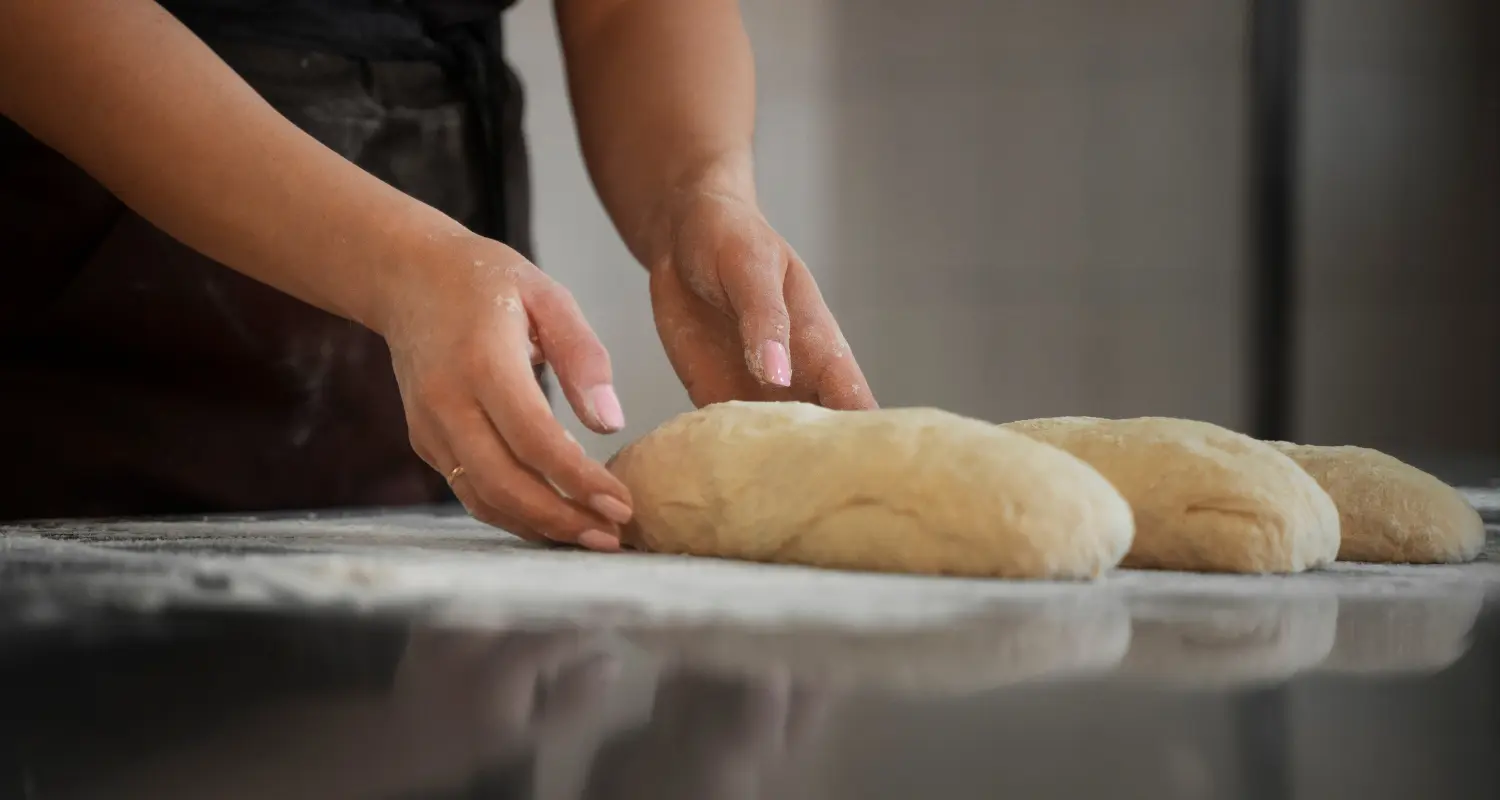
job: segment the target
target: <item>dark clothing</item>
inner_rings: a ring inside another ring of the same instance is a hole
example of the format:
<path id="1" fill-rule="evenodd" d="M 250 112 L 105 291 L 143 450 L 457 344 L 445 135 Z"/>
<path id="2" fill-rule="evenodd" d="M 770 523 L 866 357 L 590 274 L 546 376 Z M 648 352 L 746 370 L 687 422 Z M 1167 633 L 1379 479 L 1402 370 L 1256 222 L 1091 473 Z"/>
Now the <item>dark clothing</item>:
<path id="1" fill-rule="evenodd" d="M 0 117 L 0 249 L 9 263 L 0 273 L 0 437 L 11 465 L 0 485 L 0 518 L 166 514 L 426 503 L 451 499 L 443 480 L 412 454 L 386 345 L 377 335 L 250 280 L 195 253 L 141 219 L 66 159 Z M 228 63 L 292 122 L 373 175 L 530 256 L 526 157 L 520 126 L 521 88 L 500 57 L 499 9 L 507 2 L 352 0 L 172 0 L 164 4 L 203 36 Z M 377 30 L 398 36 L 348 37 L 358 24 L 382 18 L 394 23 Z"/>
<path id="2" fill-rule="evenodd" d="M 442 30 L 456 26 L 491 22 L 515 0 L 158 0 L 161 5 L 202 36 L 216 40 L 235 39 L 294 47 L 313 45 L 332 52 L 379 60 L 406 58 L 442 58 L 441 47 L 436 40 Z"/>

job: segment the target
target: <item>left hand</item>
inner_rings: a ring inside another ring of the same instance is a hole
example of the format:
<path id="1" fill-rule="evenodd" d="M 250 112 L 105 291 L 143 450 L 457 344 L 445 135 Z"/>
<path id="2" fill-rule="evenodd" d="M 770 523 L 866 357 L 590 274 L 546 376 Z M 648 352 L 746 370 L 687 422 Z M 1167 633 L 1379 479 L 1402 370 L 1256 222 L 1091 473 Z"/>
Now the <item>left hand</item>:
<path id="1" fill-rule="evenodd" d="M 766 220 L 754 202 L 710 191 L 680 192 L 665 217 L 669 236 L 663 255 L 650 264 L 650 293 L 657 330 L 670 361 L 696 407 L 729 400 L 798 400 L 842 410 L 874 409 L 876 404 L 864 376 L 805 264 Z"/>

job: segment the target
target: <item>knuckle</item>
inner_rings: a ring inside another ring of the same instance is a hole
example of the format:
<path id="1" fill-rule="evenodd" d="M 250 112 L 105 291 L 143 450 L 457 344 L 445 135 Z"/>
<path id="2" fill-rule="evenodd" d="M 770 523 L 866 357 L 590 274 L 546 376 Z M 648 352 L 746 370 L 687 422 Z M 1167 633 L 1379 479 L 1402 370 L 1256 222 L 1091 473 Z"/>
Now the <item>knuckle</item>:
<path id="1" fill-rule="evenodd" d="M 597 380 L 607 382 L 611 362 L 607 351 L 601 344 L 589 337 L 580 337 L 569 341 L 564 345 L 562 355 L 554 366 L 563 371 L 571 371 L 580 378 L 591 377 L 594 372 L 604 371 L 606 375 L 598 376 Z M 588 375 L 578 374 L 587 370 Z"/>
<path id="2" fill-rule="evenodd" d="M 529 289 L 526 297 L 527 303 L 533 307 L 546 313 L 555 313 L 575 304 L 572 294 L 562 285 L 549 279 L 537 280 Z"/>
<path id="3" fill-rule="evenodd" d="M 766 237 L 747 237 L 739 240 L 732 245 L 721 249 L 718 255 L 719 266 L 755 269 L 780 262 L 785 254 L 779 241 Z"/>

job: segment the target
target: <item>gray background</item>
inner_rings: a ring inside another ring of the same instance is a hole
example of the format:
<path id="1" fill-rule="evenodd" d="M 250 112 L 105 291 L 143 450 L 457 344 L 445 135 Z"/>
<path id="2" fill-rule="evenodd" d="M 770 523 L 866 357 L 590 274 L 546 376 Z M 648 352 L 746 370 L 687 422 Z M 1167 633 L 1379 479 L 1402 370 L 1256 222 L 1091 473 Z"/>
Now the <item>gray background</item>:
<path id="1" fill-rule="evenodd" d="M 766 213 L 813 267 L 880 399 L 885 405 L 931 405 L 994 420 L 1065 414 L 1184 416 L 1247 427 L 1246 3 L 1227 0 L 935 0 L 926 3 L 859 0 L 747 0 L 743 4 L 760 65 L 759 175 Z M 1500 5 L 1488 0 L 1307 0 L 1301 200 L 1298 437 L 1309 442 L 1370 444 L 1431 464 L 1480 459 L 1469 480 L 1500 476 L 1485 460 L 1500 457 Z M 974 720 L 969 742 L 932 743 L 922 719 L 880 702 L 847 711 L 835 719 L 822 766 L 792 782 L 785 796 L 912 797 L 959 768 L 973 787 L 978 764 L 991 764 L 993 788 L 1034 787 L 1037 769 L 1053 778 L 1069 772 L 1066 741 L 1087 750 L 1091 732 L 1146 725 L 1154 751 L 1094 756 L 1057 796 L 1106 792 L 1126 774 L 1159 774 L 1161 797 L 1219 795 L 1243 778 L 1241 712 L 1220 698 L 1184 693 L 1171 719 L 1142 720 L 1130 696 L 1099 690 L 1087 714 L 1058 720 L 1045 698 L 1067 686 L 964 701 Z M 508 33 L 513 57 L 528 84 L 541 262 L 572 289 L 612 352 L 633 437 L 688 406 L 651 328 L 644 275 L 617 240 L 589 188 L 571 127 L 548 3 L 531 0 L 512 14 Z M 1403 749 L 1401 729 L 1492 708 L 1494 697 L 1418 703 L 1396 680 L 1361 687 L 1299 685 L 1280 698 L 1291 727 L 1322 757 L 1287 765 L 1297 795 L 1393 797 L 1444 791 L 1444 778 L 1474 752 L 1459 741 L 1435 741 L 1419 752 Z M 901 755 L 914 783 L 889 770 L 852 783 L 832 779 L 842 765 L 880 763 L 882 753 Z M 608 455 L 619 443 L 590 436 L 574 426 L 594 454 Z"/>
<path id="2" fill-rule="evenodd" d="M 922 4 L 855 0 L 747 0 L 743 5 L 760 66 L 759 176 L 766 213 L 813 267 L 882 403 L 932 405 L 992 420 L 1065 414 L 1187 416 L 1245 429 L 1248 420 L 1245 3 L 1238 0 L 936 0 Z M 1301 203 L 1298 438 L 1316 443 L 1364 443 L 1420 459 L 1500 455 L 1500 81 L 1496 81 L 1498 10 L 1487 0 L 1309 0 L 1306 4 Z M 509 16 L 510 51 L 528 86 L 541 262 L 572 289 L 613 355 L 633 437 L 688 406 L 651 329 L 644 274 L 618 241 L 585 178 L 571 124 L 549 3 L 530 0 Z M 597 440 L 575 427 L 593 453 L 606 456 L 624 440 Z"/>

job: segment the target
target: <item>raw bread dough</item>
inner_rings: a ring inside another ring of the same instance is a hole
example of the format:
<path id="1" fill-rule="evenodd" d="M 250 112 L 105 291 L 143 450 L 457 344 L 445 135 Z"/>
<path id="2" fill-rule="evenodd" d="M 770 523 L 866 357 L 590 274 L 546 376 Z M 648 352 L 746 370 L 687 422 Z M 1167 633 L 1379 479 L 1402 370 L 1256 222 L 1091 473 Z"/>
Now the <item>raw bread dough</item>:
<path id="1" fill-rule="evenodd" d="M 985 423 L 930 408 L 835 413 L 809 404 L 728 402 L 681 415 L 619 452 L 609 466 L 633 492 L 635 519 L 625 532 L 626 543 L 644 550 L 848 569 L 1013 578 L 1089 579 L 1116 565 L 1129 546 L 1134 528 L 1129 507 L 1117 491 L 1092 468 L 1060 450 Z"/>
<path id="2" fill-rule="evenodd" d="M 1106 419 L 1071 417 L 1012 422 L 1001 426 L 1058 446 L 1093 466 L 1119 489 L 1134 508 L 1137 531 L 1133 546 L 1120 565 L 1127 567 L 1239 573 L 1293 573 L 1332 562 L 1339 547 L 1339 516 L 1331 499 L 1306 472 L 1270 445 L 1209 423 L 1169 418 Z"/>
<path id="3" fill-rule="evenodd" d="M 1338 560 L 1387 563 L 1453 563 L 1473 560 L 1484 546 L 1485 530 L 1481 518 L 1458 491 L 1434 477 L 1379 451 L 1352 446 L 1328 447 L 1271 442 L 1308 472 L 1331 496 L 1340 514 L 1341 538 Z"/>

